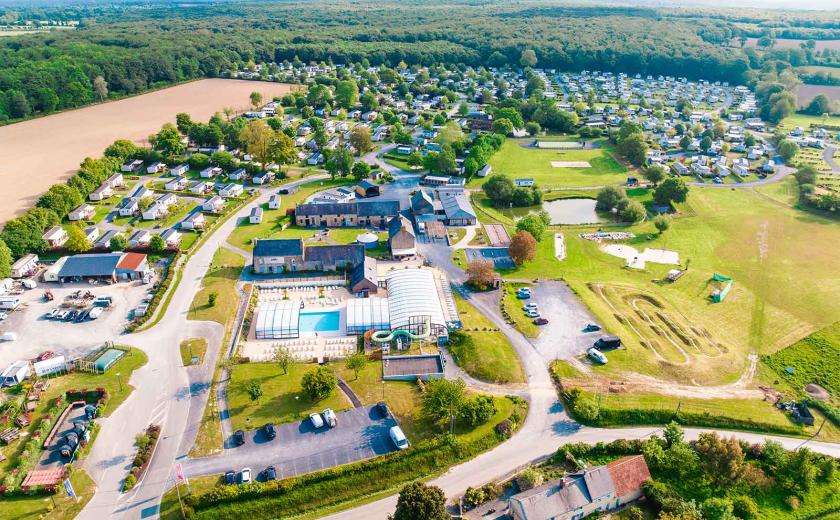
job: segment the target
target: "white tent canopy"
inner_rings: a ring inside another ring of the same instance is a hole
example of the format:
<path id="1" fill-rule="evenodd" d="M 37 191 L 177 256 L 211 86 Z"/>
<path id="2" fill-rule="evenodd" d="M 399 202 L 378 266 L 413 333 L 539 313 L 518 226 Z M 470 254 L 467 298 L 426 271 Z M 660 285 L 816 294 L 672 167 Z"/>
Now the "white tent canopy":
<path id="1" fill-rule="evenodd" d="M 280 339 L 295 338 L 299 337 L 299 324 L 300 302 L 296 300 L 284 300 L 261 303 L 256 311 L 256 324 L 255 335 L 257 339 Z"/>
<path id="2" fill-rule="evenodd" d="M 387 299 L 371 297 L 372 298 L 353 298 L 347 301 L 346 328 L 348 334 L 362 334 L 372 329 L 379 331 L 386 331 L 390 330 L 389 306 Z"/>
<path id="3" fill-rule="evenodd" d="M 436 326 L 445 328 L 446 323 L 436 287 L 436 281 L 431 271 L 423 269 L 400 269 L 388 273 L 386 277 L 391 330 L 407 330 L 416 328 L 427 316 L 430 320 L 432 327 Z"/>

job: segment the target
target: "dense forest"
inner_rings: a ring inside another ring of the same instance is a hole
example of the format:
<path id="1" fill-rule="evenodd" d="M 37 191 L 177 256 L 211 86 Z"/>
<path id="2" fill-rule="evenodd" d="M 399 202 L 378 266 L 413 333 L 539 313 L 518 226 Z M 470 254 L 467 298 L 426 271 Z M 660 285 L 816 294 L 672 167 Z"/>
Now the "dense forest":
<path id="1" fill-rule="evenodd" d="M 768 60 L 799 66 L 815 60 L 805 49 L 741 49 L 730 46 L 731 39 L 782 30 L 800 30 L 833 37 L 840 29 L 840 19 L 822 17 L 820 22 L 801 17 L 772 18 L 758 10 L 752 18 L 729 11 L 697 11 L 619 7 L 581 7 L 528 2 L 507 6 L 452 2 L 444 6 L 428 2 L 406 4 L 372 3 L 215 3 L 178 6 L 150 3 L 0 9 L 0 19 L 9 25 L 29 20 L 79 21 L 79 29 L 0 38 L 0 122 L 78 106 L 199 77 L 211 77 L 249 61 L 292 60 L 345 63 L 367 61 L 374 65 L 399 63 L 429 65 L 437 63 L 494 66 L 517 64 L 523 48 L 534 48 L 538 67 L 568 70 L 594 69 L 744 82 L 754 81 Z"/>

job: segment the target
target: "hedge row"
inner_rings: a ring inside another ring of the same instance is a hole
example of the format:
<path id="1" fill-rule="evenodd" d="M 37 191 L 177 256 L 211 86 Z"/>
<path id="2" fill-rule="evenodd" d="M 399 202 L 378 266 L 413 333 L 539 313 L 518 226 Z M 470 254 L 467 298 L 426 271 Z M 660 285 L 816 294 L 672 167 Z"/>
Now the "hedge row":
<path id="1" fill-rule="evenodd" d="M 169 288 L 175 276 L 176 271 L 181 267 L 177 265 L 181 255 L 178 251 L 172 258 L 166 269 L 166 273 L 163 279 L 160 281 L 159 286 L 154 295 L 145 314 L 138 318 L 134 318 L 134 320 L 126 326 L 126 332 L 132 332 L 145 323 L 154 315 L 155 311 Z"/>
<path id="2" fill-rule="evenodd" d="M 840 409 L 832 406 L 824 401 L 819 400 L 809 397 L 803 399 L 801 401 L 811 407 L 819 410 L 831 422 L 836 426 L 840 426 Z"/>
<path id="3" fill-rule="evenodd" d="M 383 492 L 389 487 L 395 488 L 400 485 L 427 476 L 470 458 L 497 445 L 504 437 L 492 430 L 480 438 L 467 442 L 461 442 L 454 437 L 447 435 L 419 443 L 405 451 L 397 452 L 371 460 L 278 481 L 235 486 L 218 486 L 203 495 L 187 497 L 188 513 L 191 518 L 208 518 L 276 517 L 281 510 L 300 514 Z"/>

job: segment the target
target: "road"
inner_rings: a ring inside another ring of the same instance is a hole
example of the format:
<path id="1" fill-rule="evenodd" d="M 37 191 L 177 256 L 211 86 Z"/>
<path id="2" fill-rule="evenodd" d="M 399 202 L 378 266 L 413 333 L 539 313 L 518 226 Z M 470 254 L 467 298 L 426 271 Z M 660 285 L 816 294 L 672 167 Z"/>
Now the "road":
<path id="1" fill-rule="evenodd" d="M 143 518 L 156 516 L 160 498 L 169 487 L 175 460 L 185 457 L 194 443 L 206 402 L 215 364 L 224 334 L 223 327 L 217 323 L 188 321 L 188 313 L 194 296 L 199 290 L 216 250 L 223 245 L 240 220 L 247 217 L 252 207 L 265 203 L 276 189 L 262 191 L 259 196 L 218 227 L 201 247 L 192 254 L 183 266 L 182 278 L 161 321 L 145 331 L 109 339 L 140 348 L 149 356 L 149 363 L 134 372 L 128 382 L 136 389 L 121 406 L 101 422 L 101 430 L 83 466 L 91 475 L 97 486 L 97 492 L 77 518 L 96 520 L 103 518 Z M 121 482 L 128 473 L 135 450 L 133 445 L 134 437 L 152 423 L 161 425 L 161 434 L 148 470 L 142 480 L 129 492 L 120 494 Z M 181 366 L 179 346 L 183 339 L 198 336 L 208 338 L 208 351 L 202 366 L 185 368 Z M 285 185 L 298 185 L 327 177 L 311 176 Z"/>

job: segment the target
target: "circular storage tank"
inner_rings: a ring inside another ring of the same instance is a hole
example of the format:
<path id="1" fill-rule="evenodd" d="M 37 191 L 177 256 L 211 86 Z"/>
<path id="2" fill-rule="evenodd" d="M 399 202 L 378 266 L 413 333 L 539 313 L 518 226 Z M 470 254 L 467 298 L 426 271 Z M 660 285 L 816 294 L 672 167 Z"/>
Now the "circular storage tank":
<path id="1" fill-rule="evenodd" d="M 357 236 L 357 242 L 364 245 L 366 249 L 370 249 L 375 248 L 378 244 L 378 236 L 372 233 L 363 233 Z"/>

